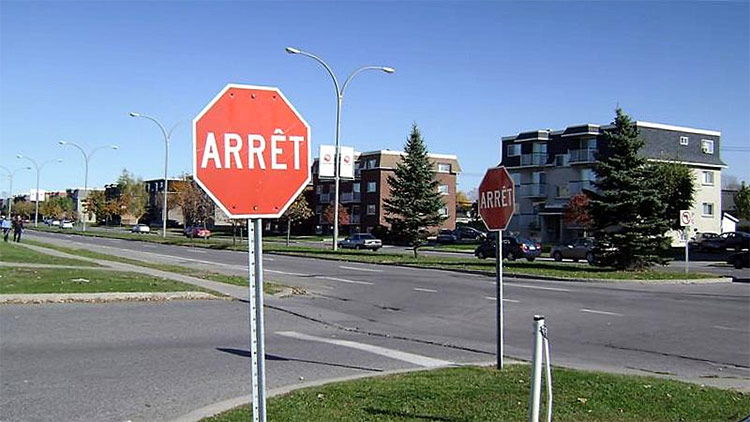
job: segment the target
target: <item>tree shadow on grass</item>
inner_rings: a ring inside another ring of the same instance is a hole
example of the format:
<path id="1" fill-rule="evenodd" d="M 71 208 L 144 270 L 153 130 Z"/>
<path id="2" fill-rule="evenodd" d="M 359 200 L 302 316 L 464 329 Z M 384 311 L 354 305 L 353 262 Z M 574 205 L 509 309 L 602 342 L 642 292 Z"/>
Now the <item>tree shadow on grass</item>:
<path id="1" fill-rule="evenodd" d="M 449 422 L 463 422 L 465 419 L 451 417 L 431 415 L 416 414 L 412 413 L 381 409 L 378 409 L 369 407 L 363 409 L 367 414 L 387 416 L 394 418 L 394 420 L 403 419 L 415 419 L 428 421 Z"/>
<path id="2" fill-rule="evenodd" d="M 266 360 L 273 361 L 296 362 L 308 363 L 336 367 L 373 372 L 383 372 L 383 369 L 357 366 L 327 362 L 316 361 L 294 358 L 289 358 L 281 356 L 269 354 L 265 354 Z M 230 348 L 217 348 L 217 350 L 226 353 L 233 354 L 238 356 L 250 358 L 251 356 L 250 351 L 246 350 Z"/>

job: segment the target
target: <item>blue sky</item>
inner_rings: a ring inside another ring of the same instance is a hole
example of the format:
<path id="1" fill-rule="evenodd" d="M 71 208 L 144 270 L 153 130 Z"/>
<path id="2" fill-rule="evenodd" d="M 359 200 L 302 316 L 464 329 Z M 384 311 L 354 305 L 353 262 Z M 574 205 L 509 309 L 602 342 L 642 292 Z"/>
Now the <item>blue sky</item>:
<path id="1" fill-rule="evenodd" d="M 750 180 L 750 55 L 748 2 L 368 2 L 0 2 L 0 164 L 14 169 L 26 164 L 14 157 L 18 152 L 42 161 L 62 157 L 63 164 L 50 164 L 42 170 L 42 189 L 62 189 L 83 184 L 83 162 L 79 152 L 56 144 L 62 138 L 91 147 L 116 143 L 120 151 L 101 151 L 91 160 L 90 187 L 113 182 L 124 167 L 145 179 L 162 177 L 164 145 L 157 127 L 145 119 L 129 118 L 129 110 L 155 116 L 169 126 L 179 121 L 170 150 L 170 177 L 191 170 L 191 120 L 227 82 L 278 86 L 312 126 L 313 156 L 321 143 L 333 143 L 336 101 L 330 78 L 317 63 L 304 57 L 285 54 L 284 47 L 293 46 L 315 53 L 330 64 L 341 80 L 359 66 L 374 64 L 396 67 L 395 75 L 369 71 L 358 76 L 348 88 L 344 102 L 341 140 L 361 151 L 402 148 L 413 121 L 419 125 L 431 152 L 457 154 L 465 172 L 459 176 L 459 188 L 468 192 L 477 186 L 486 168 L 498 163 L 500 137 L 526 130 L 561 127 L 587 122 L 603 124 L 610 122 L 618 104 L 638 120 L 721 130 L 727 173 Z M 33 170 L 17 172 L 13 191 L 26 191 L 36 183 Z M 0 191 L 7 191 L 7 181 L 2 180 Z"/>

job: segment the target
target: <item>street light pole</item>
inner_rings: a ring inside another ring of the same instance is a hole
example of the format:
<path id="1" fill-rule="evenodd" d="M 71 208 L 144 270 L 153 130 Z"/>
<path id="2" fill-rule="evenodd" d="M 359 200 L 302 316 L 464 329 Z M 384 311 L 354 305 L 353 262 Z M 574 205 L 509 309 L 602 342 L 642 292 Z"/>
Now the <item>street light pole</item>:
<path id="1" fill-rule="evenodd" d="M 18 168 L 12 171 L 8 168 L 4 166 L 0 166 L 0 168 L 4 170 L 8 173 L 9 185 L 9 194 L 8 211 L 8 215 L 9 219 L 12 215 L 13 195 L 13 180 L 15 173 L 21 170 L 30 170 L 32 167 L 24 167 Z"/>
<path id="2" fill-rule="evenodd" d="M 341 88 L 333 71 L 327 63 L 320 58 L 308 52 L 292 47 L 286 47 L 286 52 L 290 54 L 297 54 L 309 57 L 321 64 L 332 78 L 337 98 L 335 138 L 334 171 L 334 207 L 333 250 L 336 251 L 338 247 L 337 243 L 339 228 L 339 198 L 340 176 L 340 125 L 343 101 L 345 89 L 353 78 L 358 74 L 367 70 L 377 70 L 391 74 L 395 72 L 395 68 L 382 66 L 364 66 L 352 72 L 345 81 Z"/>
<path id="3" fill-rule="evenodd" d="M 36 181 L 35 204 L 35 210 L 34 227 L 38 227 L 39 201 L 39 195 L 40 175 L 41 169 L 47 164 L 53 162 L 61 163 L 63 161 L 60 159 L 55 159 L 46 161 L 39 164 L 36 161 L 29 157 L 21 154 L 17 154 L 17 159 L 25 159 L 31 162 L 34 166 L 36 170 Z"/>
<path id="4" fill-rule="evenodd" d="M 82 154 L 84 158 L 85 169 L 84 182 L 84 192 L 87 198 L 88 196 L 88 180 L 89 162 L 94 153 L 105 148 L 110 148 L 116 150 L 120 147 L 116 145 L 111 145 L 98 147 L 93 149 L 88 153 L 81 146 L 74 142 L 62 140 L 58 142 L 61 146 L 68 145 L 77 148 Z M 77 209 L 79 213 L 79 219 L 82 225 L 82 231 L 86 231 L 86 219 L 82 216 L 85 215 L 81 211 L 80 191 L 77 197 Z"/>
<path id="5" fill-rule="evenodd" d="M 162 217 L 163 222 L 162 233 L 163 238 L 166 238 L 167 218 L 167 209 L 168 211 L 167 203 L 168 181 L 167 177 L 168 171 L 169 144 L 172 133 L 179 123 L 176 123 L 167 131 L 163 125 L 155 118 L 135 112 L 131 112 L 128 114 L 132 117 L 141 117 L 152 121 L 159 127 L 163 135 L 165 143 L 164 179 L 164 187 Z"/>

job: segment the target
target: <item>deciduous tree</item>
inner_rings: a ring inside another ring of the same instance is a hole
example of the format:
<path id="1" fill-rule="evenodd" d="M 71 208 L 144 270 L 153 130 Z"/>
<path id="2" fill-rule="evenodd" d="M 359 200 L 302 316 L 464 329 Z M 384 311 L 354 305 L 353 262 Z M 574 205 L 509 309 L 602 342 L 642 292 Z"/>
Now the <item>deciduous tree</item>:
<path id="1" fill-rule="evenodd" d="M 303 191 L 295 200 L 286 211 L 281 218 L 282 220 L 286 220 L 287 224 L 287 230 L 286 245 L 289 246 L 290 242 L 290 233 L 292 224 L 312 217 L 315 213 L 311 210 Z M 347 223 L 348 221 L 348 213 L 344 207 L 342 212 L 347 214 Z M 339 215 L 341 218 L 342 209 L 339 209 Z M 331 215 L 331 220 L 333 220 L 333 215 Z"/>

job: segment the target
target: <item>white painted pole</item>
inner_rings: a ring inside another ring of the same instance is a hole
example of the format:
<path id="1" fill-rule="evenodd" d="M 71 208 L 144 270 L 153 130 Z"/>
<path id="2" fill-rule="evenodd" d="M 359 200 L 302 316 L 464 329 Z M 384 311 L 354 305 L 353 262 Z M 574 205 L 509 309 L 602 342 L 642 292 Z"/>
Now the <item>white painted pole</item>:
<path id="1" fill-rule="evenodd" d="M 544 316 L 538 315 L 534 315 L 534 348 L 532 360 L 532 375 L 531 390 L 529 404 L 529 422 L 538 422 L 539 418 L 541 391 L 542 361 L 543 339 L 542 331 L 544 326 Z"/>
<path id="2" fill-rule="evenodd" d="M 264 330 L 263 307 L 263 279 L 262 256 L 262 219 L 248 219 L 248 254 L 249 296 L 248 300 L 250 307 L 249 316 L 250 320 L 251 376 L 252 409 L 254 422 L 266 422 L 265 373 Z"/>
<path id="3" fill-rule="evenodd" d="M 496 303 L 497 346 L 497 369 L 503 370 L 504 366 L 504 322 L 503 318 L 504 310 L 502 278 L 503 278 L 503 268 L 502 237 L 502 230 L 497 232 L 496 247 Z"/>
<path id="4" fill-rule="evenodd" d="M 689 253 L 688 249 L 689 239 L 689 232 L 690 226 L 686 226 L 685 229 L 685 274 L 689 274 Z"/>

